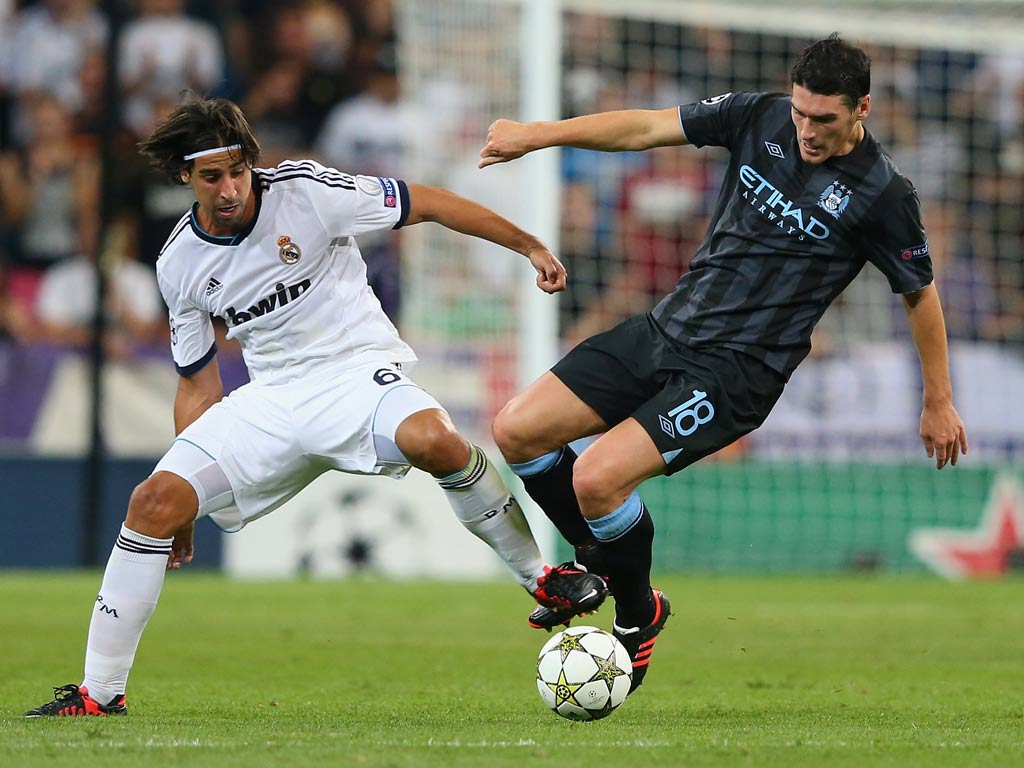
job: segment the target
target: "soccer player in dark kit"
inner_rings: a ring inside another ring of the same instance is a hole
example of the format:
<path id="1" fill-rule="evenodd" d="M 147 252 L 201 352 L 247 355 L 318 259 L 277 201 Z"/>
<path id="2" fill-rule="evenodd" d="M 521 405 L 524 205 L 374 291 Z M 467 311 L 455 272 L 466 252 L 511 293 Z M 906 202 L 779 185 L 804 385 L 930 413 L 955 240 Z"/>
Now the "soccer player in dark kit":
<path id="1" fill-rule="evenodd" d="M 968 449 L 965 427 L 953 404 L 944 321 L 915 190 L 863 125 L 871 110 L 870 61 L 865 52 L 834 35 L 804 48 L 791 70 L 792 93 L 730 93 L 672 109 L 611 111 L 554 122 L 523 124 L 503 119 L 492 123 L 479 167 L 507 161 L 544 147 L 567 146 L 603 151 L 643 150 L 667 145 L 722 146 L 731 151 L 730 162 L 705 239 L 673 291 L 650 311 L 582 342 L 500 411 L 492 427 L 498 446 L 531 495 L 575 549 L 578 565 L 607 577 L 616 605 L 614 632 L 633 658 L 633 690 L 643 682 L 654 644 L 670 613 L 669 600 L 649 583 L 654 523 L 635 489 L 647 478 L 675 473 L 759 427 L 781 395 L 788 378 L 810 350 L 811 330 L 829 305 L 869 261 L 880 270 L 903 301 L 922 369 L 924 399 L 919 434 L 939 470 Z M 532 626 L 549 629 L 572 620 L 572 613 L 540 607 L 529 617 Z M 578 458 L 568 444 L 580 437 L 604 433 Z"/>

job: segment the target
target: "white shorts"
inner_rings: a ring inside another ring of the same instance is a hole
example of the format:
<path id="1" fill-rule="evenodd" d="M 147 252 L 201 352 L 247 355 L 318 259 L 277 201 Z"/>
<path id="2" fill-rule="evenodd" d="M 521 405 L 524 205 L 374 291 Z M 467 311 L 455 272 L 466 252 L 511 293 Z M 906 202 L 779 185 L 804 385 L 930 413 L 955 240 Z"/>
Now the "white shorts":
<path id="1" fill-rule="evenodd" d="M 190 482 L 199 497 L 198 517 L 209 516 L 222 530 L 233 531 L 279 507 L 325 471 L 334 470 L 357 474 L 381 474 L 399 478 L 408 473 L 409 465 L 395 443 L 395 431 L 408 416 L 426 409 L 443 409 L 435 399 L 392 364 L 371 363 L 339 373 L 282 384 L 246 384 L 213 406 L 181 433 L 153 470 L 171 472 Z"/>

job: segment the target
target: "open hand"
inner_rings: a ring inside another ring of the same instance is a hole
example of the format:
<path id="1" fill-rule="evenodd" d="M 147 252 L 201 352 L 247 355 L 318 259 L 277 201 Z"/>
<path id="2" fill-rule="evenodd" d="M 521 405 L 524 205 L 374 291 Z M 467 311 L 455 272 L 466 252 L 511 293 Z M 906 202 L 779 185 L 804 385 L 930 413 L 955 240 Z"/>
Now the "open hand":
<path id="1" fill-rule="evenodd" d="M 920 432 L 928 457 L 936 459 L 936 468 L 941 470 L 947 463 L 956 466 L 961 452 L 967 454 L 968 444 L 965 427 L 952 403 L 938 405 L 925 405 L 922 414 Z"/>

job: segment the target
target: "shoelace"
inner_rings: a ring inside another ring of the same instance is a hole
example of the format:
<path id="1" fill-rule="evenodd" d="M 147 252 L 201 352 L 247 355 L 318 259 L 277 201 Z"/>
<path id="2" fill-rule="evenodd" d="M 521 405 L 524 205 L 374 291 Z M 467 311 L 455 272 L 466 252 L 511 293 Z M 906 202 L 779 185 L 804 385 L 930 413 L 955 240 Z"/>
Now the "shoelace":
<path id="1" fill-rule="evenodd" d="M 62 702 L 79 694 L 79 686 L 72 684 L 54 687 L 54 700 L 58 702 Z"/>

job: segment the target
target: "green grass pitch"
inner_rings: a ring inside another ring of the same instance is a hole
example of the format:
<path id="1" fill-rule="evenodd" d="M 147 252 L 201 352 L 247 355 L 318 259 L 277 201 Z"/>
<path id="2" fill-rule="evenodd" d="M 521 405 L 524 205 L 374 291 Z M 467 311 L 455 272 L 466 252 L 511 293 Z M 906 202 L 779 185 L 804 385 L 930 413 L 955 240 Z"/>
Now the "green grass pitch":
<path id="1" fill-rule="evenodd" d="M 21 720 L 21 712 L 48 699 L 53 685 L 79 681 L 88 616 L 100 574 L 0 574 L 3 715 L 0 724 L 0 765 L 7 766 L 370 766 L 555 766 L 569 768 L 600 766 L 1024 766 L 1024 618 L 1021 581 L 952 585 L 925 578 L 659 578 L 676 611 L 660 639 L 645 685 L 612 717 L 596 723 L 566 722 L 544 708 L 534 687 L 535 656 L 547 634 L 526 628 L 530 599 L 512 584 L 433 584 L 372 581 L 236 583 L 211 574 L 170 573 L 157 611 L 143 639 L 129 689 L 129 717 Z M 586 622 L 609 628 L 612 609 L 608 606 Z"/>

